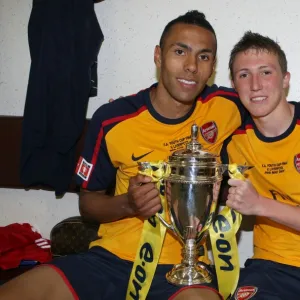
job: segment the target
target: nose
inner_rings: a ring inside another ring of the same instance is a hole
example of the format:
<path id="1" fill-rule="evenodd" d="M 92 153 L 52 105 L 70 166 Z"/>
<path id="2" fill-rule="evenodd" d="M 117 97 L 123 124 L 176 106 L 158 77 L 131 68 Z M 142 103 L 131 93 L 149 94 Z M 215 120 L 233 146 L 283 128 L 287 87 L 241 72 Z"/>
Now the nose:
<path id="1" fill-rule="evenodd" d="M 185 66 L 185 70 L 195 74 L 196 73 L 198 72 L 198 62 L 196 57 L 192 55 L 188 55 L 186 59 Z"/>
<path id="2" fill-rule="evenodd" d="M 257 74 L 253 75 L 252 74 L 251 83 L 251 90 L 256 91 L 260 90 L 261 88 L 261 82 L 259 76 L 260 75 L 255 75 Z"/>

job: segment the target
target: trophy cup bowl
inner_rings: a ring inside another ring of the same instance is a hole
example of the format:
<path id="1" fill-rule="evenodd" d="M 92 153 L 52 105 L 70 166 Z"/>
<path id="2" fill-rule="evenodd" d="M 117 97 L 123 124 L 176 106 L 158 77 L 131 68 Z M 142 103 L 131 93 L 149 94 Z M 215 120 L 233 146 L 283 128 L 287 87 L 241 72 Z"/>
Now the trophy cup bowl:
<path id="1" fill-rule="evenodd" d="M 211 274 L 204 264 L 198 261 L 199 255 L 207 237 L 209 227 L 213 221 L 217 204 L 221 180 L 222 180 L 222 167 L 211 161 L 207 164 L 203 166 L 203 161 L 195 160 L 189 161 L 189 165 L 179 166 L 170 159 L 171 175 L 165 179 L 165 184 L 166 198 L 169 205 L 169 215 L 171 223 L 170 225 L 158 215 L 161 222 L 175 233 L 183 245 L 182 252 L 183 259 L 181 263 L 174 266 L 172 270 L 167 275 L 167 280 L 171 283 L 177 285 L 191 285 L 211 282 L 212 278 Z"/>
<path id="2" fill-rule="evenodd" d="M 182 260 L 180 264 L 174 265 L 171 271 L 167 273 L 166 277 L 169 282 L 175 285 L 192 285 L 211 282 L 213 276 L 205 264 L 198 260 L 207 236 L 209 228 L 214 218 L 223 172 L 228 169 L 228 165 L 225 165 L 218 162 L 218 155 L 202 150 L 201 144 L 197 141 L 198 133 L 198 126 L 194 124 L 191 128 L 191 141 L 184 150 L 174 152 L 169 158 L 165 165 L 170 170 L 170 174 L 164 178 L 165 184 L 165 194 L 168 205 L 168 215 L 170 224 L 158 214 L 157 215 L 162 224 L 175 233 L 175 234 L 183 245 L 182 250 Z M 150 162 L 139 162 L 139 169 L 144 170 L 151 167 Z M 238 166 L 240 171 L 244 171 L 250 168 L 247 166 Z"/>

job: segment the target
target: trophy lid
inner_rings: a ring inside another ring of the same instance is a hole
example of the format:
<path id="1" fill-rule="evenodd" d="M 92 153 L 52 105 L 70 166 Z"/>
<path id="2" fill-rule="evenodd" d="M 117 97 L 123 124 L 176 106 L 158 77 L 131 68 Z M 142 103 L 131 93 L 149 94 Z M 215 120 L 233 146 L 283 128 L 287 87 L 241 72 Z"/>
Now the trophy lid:
<path id="1" fill-rule="evenodd" d="M 195 123 L 191 127 L 191 141 L 187 144 L 186 149 L 177 151 L 172 154 L 169 158 L 169 162 L 172 163 L 181 162 L 179 163 L 187 162 L 191 162 L 195 163 L 197 162 L 201 164 L 203 163 L 216 162 L 218 155 L 213 153 L 211 153 L 203 149 L 202 150 L 202 146 L 198 141 L 198 127 Z"/>

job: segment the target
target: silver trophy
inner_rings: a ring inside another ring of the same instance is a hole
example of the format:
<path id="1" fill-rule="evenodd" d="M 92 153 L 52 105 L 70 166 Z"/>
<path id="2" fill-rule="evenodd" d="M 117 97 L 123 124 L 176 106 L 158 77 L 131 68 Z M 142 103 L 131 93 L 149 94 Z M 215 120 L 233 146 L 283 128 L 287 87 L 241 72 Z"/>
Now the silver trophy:
<path id="1" fill-rule="evenodd" d="M 167 273 L 166 277 L 169 282 L 176 285 L 191 285 L 212 282 L 212 275 L 204 263 L 198 261 L 200 251 L 205 242 L 209 227 L 212 223 L 217 205 L 218 197 L 223 173 L 228 166 L 218 162 L 218 155 L 213 154 L 203 150 L 201 145 L 198 141 L 198 126 L 194 124 L 191 129 L 191 142 L 187 144 L 186 149 L 173 153 L 166 164 L 168 164 L 171 170 L 170 175 L 165 178 L 165 193 L 168 204 L 168 212 L 171 225 L 158 214 L 157 215 L 162 223 L 169 229 L 175 233 L 183 245 L 182 252 L 183 259 L 180 264 L 175 265 L 171 271 Z M 139 162 L 140 171 L 150 167 L 150 162 Z M 239 166 L 240 171 L 244 171 L 250 167 L 247 166 Z"/>

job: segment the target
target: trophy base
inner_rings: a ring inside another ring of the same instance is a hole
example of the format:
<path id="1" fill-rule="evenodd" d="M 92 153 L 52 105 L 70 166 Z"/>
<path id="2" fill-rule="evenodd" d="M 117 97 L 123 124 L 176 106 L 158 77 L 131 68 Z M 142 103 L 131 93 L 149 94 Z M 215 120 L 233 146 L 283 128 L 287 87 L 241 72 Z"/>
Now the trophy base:
<path id="1" fill-rule="evenodd" d="M 200 262 L 198 262 L 194 265 L 178 264 L 173 267 L 171 271 L 167 273 L 166 278 L 169 283 L 179 286 L 187 286 L 201 284 L 205 283 L 209 283 L 212 281 L 212 277 L 210 272 L 208 270 L 205 265 Z"/>

